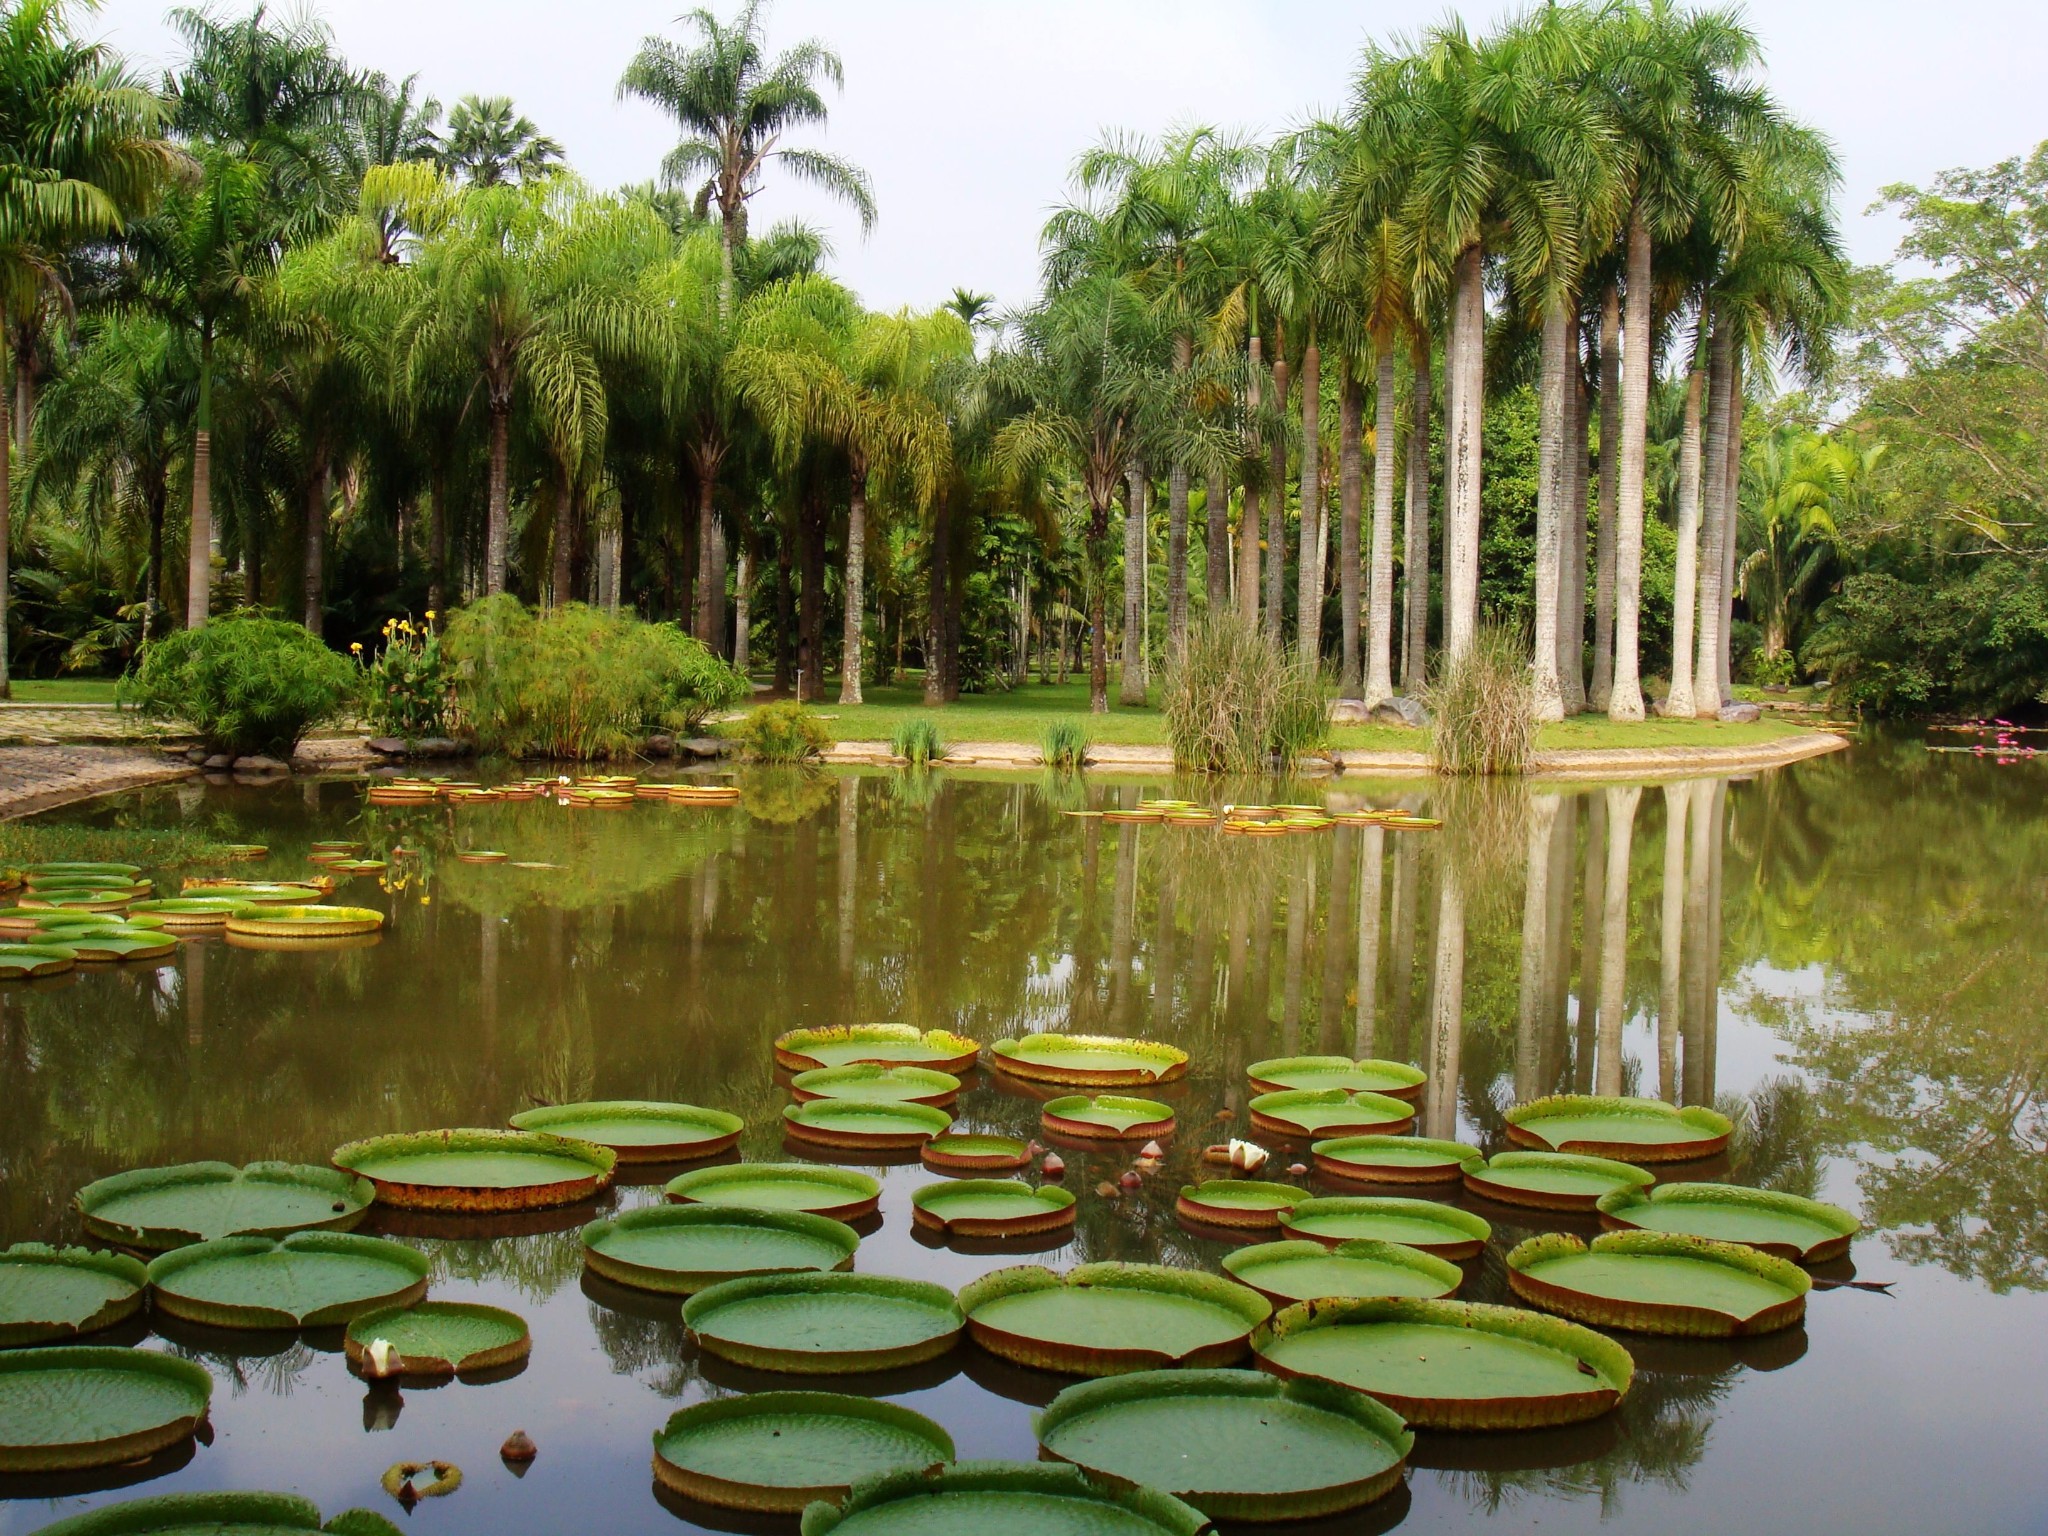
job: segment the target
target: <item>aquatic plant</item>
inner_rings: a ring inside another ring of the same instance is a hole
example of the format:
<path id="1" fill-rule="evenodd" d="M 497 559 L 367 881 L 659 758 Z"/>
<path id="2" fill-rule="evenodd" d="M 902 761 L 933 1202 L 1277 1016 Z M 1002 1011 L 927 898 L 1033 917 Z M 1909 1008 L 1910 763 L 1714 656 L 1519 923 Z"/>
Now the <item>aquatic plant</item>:
<path id="1" fill-rule="evenodd" d="M 373 734 L 413 740 L 447 735 L 454 672 L 434 624 L 438 614 L 430 609 L 418 626 L 408 618 L 388 619 L 381 630 L 382 643 L 374 656 L 367 655 L 359 643 L 350 646 L 359 666 L 360 709 Z"/>
<path id="2" fill-rule="evenodd" d="M 1292 655 L 1236 614 L 1216 614 L 1192 627 L 1183 656 L 1167 670 L 1162 708 L 1177 768 L 1244 775 L 1263 774 L 1276 764 L 1283 773 L 1327 739 L 1328 724 L 1320 677 L 1313 659 Z"/>
<path id="3" fill-rule="evenodd" d="M 1071 719 L 1055 718 L 1045 726 L 1040 739 L 1041 754 L 1047 767 L 1058 770 L 1074 771 L 1084 767 L 1089 742 L 1086 732 L 1078 722 Z"/>
<path id="4" fill-rule="evenodd" d="M 1447 775 L 1507 775 L 1523 773 L 1533 751 L 1537 732 L 1525 639 L 1513 628 L 1494 623 L 1481 624 L 1467 652 L 1443 662 L 1424 696 L 1432 717 L 1432 752 L 1438 772 Z"/>
<path id="5" fill-rule="evenodd" d="M 831 746 L 833 738 L 819 718 L 794 701 L 782 700 L 756 707 L 728 733 L 746 757 L 758 762 L 779 763 L 801 763 Z"/>
<path id="6" fill-rule="evenodd" d="M 927 717 L 915 716 L 898 723 L 892 731 L 891 750 L 893 755 L 906 760 L 912 768 L 923 768 L 945 757 L 946 749 L 937 724 Z"/>

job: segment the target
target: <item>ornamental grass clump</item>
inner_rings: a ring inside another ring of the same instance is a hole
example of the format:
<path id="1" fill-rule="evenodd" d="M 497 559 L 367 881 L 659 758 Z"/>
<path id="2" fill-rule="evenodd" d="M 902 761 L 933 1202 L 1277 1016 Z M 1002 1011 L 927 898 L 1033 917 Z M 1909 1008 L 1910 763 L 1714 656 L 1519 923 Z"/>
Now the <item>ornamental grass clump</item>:
<path id="1" fill-rule="evenodd" d="M 356 669 L 300 626 L 247 611 L 216 618 L 202 628 L 177 632 L 145 645 L 135 670 L 121 680 L 120 702 L 157 722 L 188 725 L 212 752 L 236 755 L 267 753 L 286 758 L 310 729 L 338 716 L 357 693 Z"/>
<path id="2" fill-rule="evenodd" d="M 753 710 L 729 733 L 744 755 L 753 761 L 769 763 L 801 763 L 828 748 L 834 740 L 822 722 L 798 703 L 786 700 L 765 704 Z"/>
<path id="3" fill-rule="evenodd" d="M 1537 732 L 1526 641 L 1512 627 L 1484 622 L 1464 655 L 1443 663 L 1424 697 L 1432 718 L 1433 755 L 1438 772 L 1447 775 L 1514 775 L 1523 773 L 1532 754 Z"/>
<path id="4" fill-rule="evenodd" d="M 1041 751 L 1044 762 L 1050 768 L 1066 771 L 1078 770 L 1084 766 L 1088 745 L 1087 733 L 1077 722 L 1066 719 L 1055 719 L 1047 724 L 1041 736 Z"/>
<path id="5" fill-rule="evenodd" d="M 897 723 L 891 735 L 892 755 L 905 760 L 912 768 L 924 768 L 945 756 L 946 749 L 937 724 L 928 718 L 919 716 Z"/>
<path id="6" fill-rule="evenodd" d="M 1284 772 L 1327 739 L 1327 710 L 1315 661 L 1290 654 L 1236 614 L 1212 615 L 1191 630 L 1183 656 L 1166 674 L 1163 708 L 1177 768 L 1246 775 L 1263 774 L 1276 765 Z"/>

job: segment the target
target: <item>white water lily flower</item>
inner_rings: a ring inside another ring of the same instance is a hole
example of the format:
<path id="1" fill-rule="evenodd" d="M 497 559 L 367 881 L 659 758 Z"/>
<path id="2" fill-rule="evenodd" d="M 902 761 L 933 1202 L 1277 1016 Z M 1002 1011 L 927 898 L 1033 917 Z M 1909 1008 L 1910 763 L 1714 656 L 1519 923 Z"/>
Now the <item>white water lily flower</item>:
<path id="1" fill-rule="evenodd" d="M 1231 1166 L 1245 1172 L 1256 1172 L 1268 1161 L 1270 1154 L 1268 1150 L 1254 1143 L 1233 1138 L 1229 1144 Z"/>
<path id="2" fill-rule="evenodd" d="M 400 1357 L 394 1345 L 388 1339 L 376 1338 L 371 1341 L 365 1351 L 364 1373 L 374 1379 L 384 1379 L 398 1374 Z"/>

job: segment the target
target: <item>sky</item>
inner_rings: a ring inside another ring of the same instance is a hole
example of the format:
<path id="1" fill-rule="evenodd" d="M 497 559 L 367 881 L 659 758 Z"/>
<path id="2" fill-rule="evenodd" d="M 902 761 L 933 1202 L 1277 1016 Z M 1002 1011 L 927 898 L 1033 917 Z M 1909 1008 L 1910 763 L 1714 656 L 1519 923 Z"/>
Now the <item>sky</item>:
<path id="1" fill-rule="evenodd" d="M 756 225 L 795 215 L 826 229 L 835 253 L 830 267 L 873 307 L 932 306 L 962 285 L 1020 305 L 1036 291 L 1039 227 L 1065 195 L 1074 157 L 1109 129 L 1152 135 L 1195 122 L 1269 133 L 1343 106 L 1359 53 L 1368 38 L 1387 42 L 1448 15 L 1443 0 L 810 0 L 773 0 L 767 11 L 771 50 L 814 36 L 839 51 L 847 78 L 826 130 L 799 138 L 863 165 L 874 181 L 880 221 L 866 238 L 851 212 L 810 192 L 771 182 L 753 203 Z M 2048 3 L 2008 0 L 1758 0 L 1746 13 L 1766 48 L 1768 82 L 1789 110 L 1833 139 L 1844 167 L 1843 226 L 1854 259 L 1880 263 L 1893 253 L 1896 221 L 1864 212 L 1886 185 L 2013 157 L 2048 136 L 2040 83 L 2048 74 Z M 507 95 L 545 132 L 563 142 L 576 169 L 601 188 L 654 177 L 674 132 L 654 108 L 615 99 L 617 78 L 644 35 L 677 32 L 677 0 L 328 0 L 315 7 L 352 63 L 398 78 L 412 73 L 446 106 L 467 93 Z M 176 64 L 181 48 L 160 0 L 104 0 L 81 29 L 109 40 L 150 73 Z M 1476 0 L 1461 11 L 1476 31 L 1516 7 Z"/>

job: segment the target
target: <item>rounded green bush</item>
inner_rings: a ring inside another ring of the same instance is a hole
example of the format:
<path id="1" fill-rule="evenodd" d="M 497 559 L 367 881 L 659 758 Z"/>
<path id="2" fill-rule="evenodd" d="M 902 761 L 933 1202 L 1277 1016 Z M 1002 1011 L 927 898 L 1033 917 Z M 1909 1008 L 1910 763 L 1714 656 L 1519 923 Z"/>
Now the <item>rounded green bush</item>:
<path id="1" fill-rule="evenodd" d="M 215 753 L 289 755 L 308 730 L 340 713 L 355 691 L 355 667 L 301 627 L 251 611 L 217 618 L 200 629 L 177 632 L 146 645 L 133 672 L 121 681 L 120 698 L 150 719 L 185 722 Z"/>

